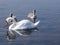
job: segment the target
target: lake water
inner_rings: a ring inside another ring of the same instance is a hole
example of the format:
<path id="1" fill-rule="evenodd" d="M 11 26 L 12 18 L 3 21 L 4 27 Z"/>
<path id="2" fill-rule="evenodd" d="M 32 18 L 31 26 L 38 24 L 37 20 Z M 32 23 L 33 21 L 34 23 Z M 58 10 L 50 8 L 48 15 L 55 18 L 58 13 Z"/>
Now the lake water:
<path id="1" fill-rule="evenodd" d="M 60 0 L 0 0 L 0 45 L 60 45 Z M 11 41 L 8 41 L 6 38 L 6 32 L 8 29 L 4 26 L 6 25 L 5 20 L 8 16 L 11 16 L 9 15 L 11 11 L 12 12 L 15 13 L 13 14 L 17 16 L 18 21 L 24 19 L 26 19 L 28 14 L 29 13 L 34 9 L 36 9 L 37 13 L 36 14 L 38 18 L 36 19 L 41 21 L 39 25 L 38 24 L 39 31 L 33 32 L 32 31 L 31 35 L 27 36 L 19 36 L 15 39 Z"/>

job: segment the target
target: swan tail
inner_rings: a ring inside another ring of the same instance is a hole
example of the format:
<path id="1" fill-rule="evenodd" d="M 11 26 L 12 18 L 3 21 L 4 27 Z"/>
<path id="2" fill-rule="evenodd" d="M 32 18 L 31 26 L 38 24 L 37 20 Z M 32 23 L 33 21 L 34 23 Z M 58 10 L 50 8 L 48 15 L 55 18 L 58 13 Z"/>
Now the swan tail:
<path id="1" fill-rule="evenodd" d="M 34 24 L 36 27 L 40 22 L 41 21 L 38 21 L 35 23 Z"/>

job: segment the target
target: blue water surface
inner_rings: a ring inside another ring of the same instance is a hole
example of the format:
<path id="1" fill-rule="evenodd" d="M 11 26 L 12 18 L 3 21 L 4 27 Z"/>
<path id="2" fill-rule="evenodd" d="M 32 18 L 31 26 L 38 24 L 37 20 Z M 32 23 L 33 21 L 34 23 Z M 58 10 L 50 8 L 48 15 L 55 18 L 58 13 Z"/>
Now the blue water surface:
<path id="1" fill-rule="evenodd" d="M 0 45 L 60 45 L 60 0 L 0 0 Z M 39 25 L 38 26 L 39 30 L 35 32 L 32 32 L 32 34 L 28 36 L 19 36 L 15 39 L 11 41 L 8 41 L 6 38 L 6 32 L 8 29 L 4 26 L 6 25 L 5 20 L 9 15 L 10 17 L 9 13 L 10 15 L 10 12 L 14 12 L 12 13 L 17 16 L 18 21 L 24 19 L 26 19 L 28 14 L 29 13 L 34 9 L 36 9 L 37 13 L 36 11 L 37 18 L 37 22 L 39 19 L 41 21 Z"/>

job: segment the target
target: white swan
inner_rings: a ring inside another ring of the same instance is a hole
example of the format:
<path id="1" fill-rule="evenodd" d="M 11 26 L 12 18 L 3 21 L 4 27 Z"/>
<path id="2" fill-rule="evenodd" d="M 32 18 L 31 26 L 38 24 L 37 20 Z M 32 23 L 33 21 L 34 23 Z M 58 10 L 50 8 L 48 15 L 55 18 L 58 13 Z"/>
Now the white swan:
<path id="1" fill-rule="evenodd" d="M 29 13 L 27 17 L 30 18 L 35 24 L 36 17 L 37 19 L 36 14 L 36 10 L 34 10 L 30 13 Z"/>
<path id="2" fill-rule="evenodd" d="M 26 29 L 30 29 L 38 27 L 37 26 L 40 22 L 41 21 L 34 22 L 34 23 L 29 20 L 25 19 L 18 22 L 15 20 L 16 17 L 12 15 L 10 16 L 12 17 L 8 17 L 6 20 L 6 22 L 11 24 L 9 27 L 9 32 L 14 35 L 15 38 L 16 34 L 16 33 L 20 35 L 24 35 L 19 31 Z M 31 16 L 34 17 L 34 18 L 31 18 L 35 20 L 35 17 L 35 16 Z M 27 33 L 29 32 L 24 32 Z M 34 12 L 36 11 L 32 11 Z M 33 14 L 34 14 L 35 13 L 33 13 Z M 9 36 L 8 35 L 8 37 L 9 37 Z"/>
<path id="3" fill-rule="evenodd" d="M 9 27 L 9 32 L 13 35 L 13 39 L 17 38 L 16 37 L 16 33 L 23 36 L 28 36 L 23 34 L 30 34 L 32 30 L 29 31 L 30 28 L 31 29 L 32 29 L 36 28 L 40 21 L 39 21 L 35 23 L 32 22 L 26 19 L 22 20 L 18 22 L 17 22 L 13 19 L 12 23 Z M 7 38 L 8 40 L 11 39 L 11 38 L 8 33 L 7 31 Z M 27 29 L 29 30 L 27 31 L 21 32 L 19 32 L 25 29 Z M 10 19 L 11 19 L 11 18 L 10 17 Z"/>
<path id="4" fill-rule="evenodd" d="M 17 23 L 14 19 L 12 22 L 13 24 L 10 25 L 9 28 L 10 33 L 14 35 L 13 31 L 19 34 L 20 35 L 24 35 L 20 33 L 19 30 L 28 29 L 34 28 L 38 26 L 36 25 L 38 25 L 40 21 L 39 21 L 35 23 L 32 22 L 28 20 L 24 19 L 25 20 L 22 20 L 18 22 Z"/>

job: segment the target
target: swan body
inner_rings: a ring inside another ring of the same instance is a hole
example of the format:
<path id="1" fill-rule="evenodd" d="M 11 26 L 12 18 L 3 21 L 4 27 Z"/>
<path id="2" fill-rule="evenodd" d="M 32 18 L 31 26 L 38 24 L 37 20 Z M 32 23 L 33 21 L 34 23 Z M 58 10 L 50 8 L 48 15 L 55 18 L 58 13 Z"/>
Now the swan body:
<path id="1" fill-rule="evenodd" d="M 22 20 L 18 22 L 17 22 L 14 24 L 10 25 L 10 28 L 8 29 L 12 28 L 13 30 L 20 29 L 24 29 L 35 28 L 38 24 L 40 21 L 39 21 L 35 23 L 30 22 L 32 21 L 26 20 Z"/>
<path id="2" fill-rule="evenodd" d="M 13 14 L 11 14 L 11 16 L 7 18 L 6 20 L 7 23 L 10 23 L 11 25 L 9 26 L 9 32 L 12 34 L 15 35 L 15 33 L 18 33 L 19 35 L 24 35 L 21 33 L 21 30 L 25 30 L 25 29 L 32 29 L 32 28 L 36 28 L 37 26 L 40 23 L 40 21 L 35 22 L 36 17 L 35 17 L 35 13 L 37 12 L 35 10 L 27 16 L 32 19 L 32 21 L 25 19 L 18 22 L 16 21 L 16 19 L 15 19 L 17 17 L 13 16 Z M 29 33 L 25 31 L 26 33 Z M 33 22 L 32 22 L 33 21 Z"/>
<path id="3" fill-rule="evenodd" d="M 28 29 L 34 28 L 38 25 L 40 21 L 39 21 L 35 23 L 32 22 L 28 20 L 25 19 L 18 22 L 15 22 L 9 26 L 9 30 L 12 35 L 14 33 L 11 31 L 14 31 L 20 35 L 22 35 L 19 31 L 19 30 Z"/>

